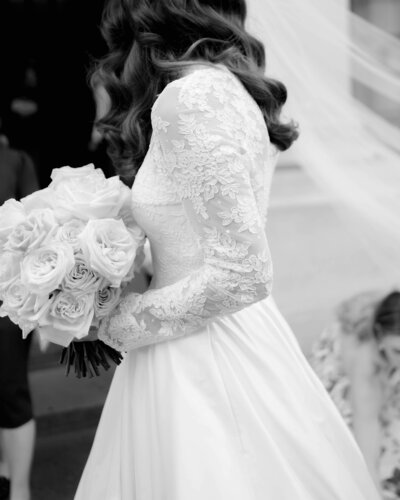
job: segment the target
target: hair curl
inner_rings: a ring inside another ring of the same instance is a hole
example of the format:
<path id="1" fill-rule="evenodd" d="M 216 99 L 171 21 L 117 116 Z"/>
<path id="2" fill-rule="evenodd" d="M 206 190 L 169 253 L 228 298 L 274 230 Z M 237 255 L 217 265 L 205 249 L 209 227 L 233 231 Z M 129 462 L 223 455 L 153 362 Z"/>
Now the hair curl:
<path id="1" fill-rule="evenodd" d="M 374 333 L 379 338 L 386 335 L 395 334 L 400 335 L 400 291 L 393 291 L 384 298 L 378 305 L 375 313 L 374 322 Z"/>
<path id="2" fill-rule="evenodd" d="M 127 183 L 131 183 L 147 152 L 152 132 L 150 115 L 153 104 L 166 85 L 181 75 L 184 68 L 199 61 L 214 64 L 224 64 L 242 83 L 262 110 L 271 140 L 281 151 L 286 150 L 298 136 L 297 127 L 292 123 L 281 123 L 280 118 L 281 109 L 287 98 L 286 88 L 282 83 L 264 76 L 266 59 L 263 44 L 245 31 L 246 7 L 245 0 L 109 0 L 103 14 L 102 31 L 110 52 L 98 62 L 92 73 L 92 86 L 103 85 L 110 97 L 111 105 L 107 114 L 96 123 L 109 145 L 108 152 L 119 174 Z"/>

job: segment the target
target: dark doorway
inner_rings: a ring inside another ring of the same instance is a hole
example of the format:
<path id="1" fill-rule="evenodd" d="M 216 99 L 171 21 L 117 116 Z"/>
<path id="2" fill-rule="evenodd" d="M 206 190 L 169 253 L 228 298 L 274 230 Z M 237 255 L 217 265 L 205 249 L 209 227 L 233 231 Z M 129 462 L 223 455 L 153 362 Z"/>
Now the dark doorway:
<path id="1" fill-rule="evenodd" d="M 92 160 L 88 147 L 94 114 L 94 105 L 91 91 L 87 83 L 87 72 L 93 57 L 100 57 L 106 49 L 99 30 L 103 0 L 1 0 L 0 13 L 0 55 L 1 67 L 0 90 L 0 114 L 4 133 L 8 136 L 12 146 L 25 150 L 32 155 L 37 165 L 42 187 L 48 184 L 51 170 L 62 165 L 80 166 Z"/>

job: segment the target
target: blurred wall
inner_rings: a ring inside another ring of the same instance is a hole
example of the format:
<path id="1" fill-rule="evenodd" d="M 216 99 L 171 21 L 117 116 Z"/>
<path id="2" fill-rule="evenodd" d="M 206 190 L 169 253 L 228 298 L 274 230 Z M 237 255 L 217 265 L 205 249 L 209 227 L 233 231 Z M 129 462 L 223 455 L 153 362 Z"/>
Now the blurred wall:
<path id="1" fill-rule="evenodd" d="M 399 0 L 353 0 L 353 10 L 383 29 L 397 36 L 400 36 L 400 4 Z"/>
<path id="2" fill-rule="evenodd" d="M 355 12 L 380 28 L 397 37 L 400 38 L 400 0 L 353 0 L 353 9 Z M 394 105 L 392 101 L 360 86 L 356 86 L 358 95 L 374 109 L 391 122 L 400 126 L 400 111 L 399 107 Z M 382 50 L 382 60 L 386 61 L 390 66 L 397 69 L 400 75 L 400 62 L 396 54 L 391 54 Z"/>

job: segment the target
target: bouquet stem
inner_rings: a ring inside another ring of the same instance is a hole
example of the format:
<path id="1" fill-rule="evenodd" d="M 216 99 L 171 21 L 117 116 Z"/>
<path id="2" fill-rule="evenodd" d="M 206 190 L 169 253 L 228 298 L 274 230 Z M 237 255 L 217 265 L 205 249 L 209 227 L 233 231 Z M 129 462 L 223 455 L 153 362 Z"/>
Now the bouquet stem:
<path id="1" fill-rule="evenodd" d="M 101 365 L 106 372 L 111 366 L 110 361 L 119 366 L 123 358 L 122 354 L 99 340 L 91 341 L 73 342 L 67 347 L 62 350 L 59 363 L 66 365 L 66 376 L 68 376 L 72 368 L 78 378 L 87 377 L 92 378 L 100 375 L 99 368 Z"/>

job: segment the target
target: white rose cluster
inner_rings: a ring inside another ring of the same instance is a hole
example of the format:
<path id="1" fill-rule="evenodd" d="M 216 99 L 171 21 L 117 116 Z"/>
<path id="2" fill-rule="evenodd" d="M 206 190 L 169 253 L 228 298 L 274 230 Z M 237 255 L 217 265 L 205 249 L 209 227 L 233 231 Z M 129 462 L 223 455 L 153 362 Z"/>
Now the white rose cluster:
<path id="1" fill-rule="evenodd" d="M 21 328 L 25 337 L 36 327 L 43 338 L 66 347 L 74 339 L 84 338 L 92 325 L 98 324 L 101 319 L 110 314 L 119 302 L 122 288 L 133 276 L 136 257 L 144 242 L 144 233 L 135 223 L 130 211 L 130 190 L 116 177 L 106 179 L 102 171 L 91 164 L 78 168 L 64 167 L 53 170 L 49 186 L 18 201 L 12 199 L 5 202 L 0 209 L 0 316 L 7 316 Z"/>

